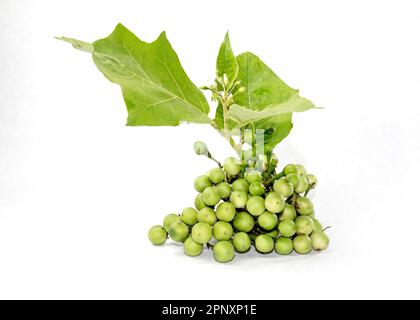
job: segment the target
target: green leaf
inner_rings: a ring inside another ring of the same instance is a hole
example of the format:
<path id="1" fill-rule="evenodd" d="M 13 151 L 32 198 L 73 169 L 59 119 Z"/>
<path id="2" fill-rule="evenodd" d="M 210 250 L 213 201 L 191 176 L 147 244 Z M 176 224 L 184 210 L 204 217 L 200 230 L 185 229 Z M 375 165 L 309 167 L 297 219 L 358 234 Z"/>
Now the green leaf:
<path id="1" fill-rule="evenodd" d="M 120 23 L 109 37 L 93 42 L 93 59 L 99 70 L 111 81 L 121 86 L 128 113 L 127 125 L 136 126 L 177 126 L 182 122 L 205 123 L 211 122 L 207 115 L 209 111 L 209 106 L 203 94 L 190 80 L 183 69 L 177 55 L 168 41 L 164 32 L 152 43 L 143 42 Z"/>
<path id="2" fill-rule="evenodd" d="M 238 65 L 230 43 L 229 36 L 228 32 L 226 34 L 223 43 L 221 44 L 217 58 L 216 73 L 218 78 L 223 78 L 223 75 L 226 74 L 230 83 L 233 84 L 238 74 Z"/>
<path id="3" fill-rule="evenodd" d="M 272 105 L 268 106 L 260 111 L 249 109 L 235 104 L 231 106 L 227 114 L 229 119 L 235 121 L 238 128 L 243 127 L 249 124 L 263 121 L 279 115 L 281 115 L 293 112 L 301 112 L 316 108 L 314 104 L 309 100 L 299 96 L 296 94 L 288 100 L 284 102 L 277 105 Z"/>
<path id="4" fill-rule="evenodd" d="M 76 49 L 90 53 L 93 53 L 94 49 L 92 44 L 86 42 L 71 38 L 63 37 L 56 37 L 56 39 L 64 41 L 70 43 Z"/>
<path id="5" fill-rule="evenodd" d="M 236 95 L 234 99 L 235 104 L 254 111 L 260 111 L 266 108 L 274 108 L 273 106 L 281 105 L 293 97 L 298 95 L 298 90 L 292 88 L 283 81 L 266 65 L 256 56 L 250 52 L 246 52 L 237 56 L 237 60 L 239 68 L 237 80 L 241 80 L 241 86 L 245 87 L 245 91 Z M 292 112 L 288 113 L 280 113 L 264 118 L 253 123 L 256 129 L 263 129 L 270 133 L 265 134 L 265 145 L 266 149 L 271 150 L 289 134 L 292 128 Z"/>

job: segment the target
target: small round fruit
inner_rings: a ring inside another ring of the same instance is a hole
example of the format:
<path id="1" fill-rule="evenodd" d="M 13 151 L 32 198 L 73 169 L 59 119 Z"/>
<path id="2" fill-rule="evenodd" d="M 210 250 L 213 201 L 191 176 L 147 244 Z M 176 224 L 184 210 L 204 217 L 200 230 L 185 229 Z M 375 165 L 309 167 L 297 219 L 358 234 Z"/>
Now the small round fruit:
<path id="1" fill-rule="evenodd" d="M 310 199 L 306 197 L 299 197 L 296 201 L 296 211 L 302 215 L 309 215 L 313 213 L 313 205 Z"/>
<path id="2" fill-rule="evenodd" d="M 246 192 L 240 191 L 233 191 L 231 194 L 229 199 L 231 203 L 236 207 L 234 208 L 243 208 L 245 207 L 248 200 L 248 196 Z"/>
<path id="3" fill-rule="evenodd" d="M 219 262 L 222 263 L 230 262 L 234 258 L 235 254 L 234 251 L 234 247 L 231 241 L 219 241 L 214 245 L 213 250 L 214 259 Z"/>
<path id="4" fill-rule="evenodd" d="M 282 236 L 285 237 L 289 238 L 295 234 L 297 230 L 296 225 L 294 221 L 289 219 L 287 219 L 285 220 L 280 222 L 278 228 Z"/>
<path id="5" fill-rule="evenodd" d="M 208 150 L 207 146 L 204 142 L 200 141 L 195 141 L 193 145 L 194 152 L 198 155 L 206 155 L 208 154 Z"/>
<path id="6" fill-rule="evenodd" d="M 212 229 L 210 225 L 206 223 L 202 222 L 198 222 L 200 223 L 195 224 L 191 232 L 191 236 L 194 241 L 201 244 L 205 244 L 209 242 L 211 240 L 212 236 Z"/>
<path id="7" fill-rule="evenodd" d="M 300 180 L 299 176 L 295 173 L 291 173 L 286 176 L 286 180 L 290 183 L 292 184 L 294 189 L 299 185 Z"/>
<path id="8" fill-rule="evenodd" d="M 148 237 L 151 243 L 155 245 L 161 245 L 165 243 L 167 239 L 167 233 L 163 227 L 159 225 L 154 225 L 156 226 L 151 227 L 148 233 Z"/>
<path id="9" fill-rule="evenodd" d="M 249 198 L 246 204 L 247 211 L 254 216 L 258 216 L 264 213 L 265 209 L 265 202 L 263 198 L 259 196 L 253 196 Z"/>
<path id="10" fill-rule="evenodd" d="M 234 219 L 236 212 L 235 206 L 232 203 L 228 202 L 221 202 L 223 203 L 219 204 L 216 210 L 216 215 L 219 220 L 224 221 L 230 222 L 231 221 Z"/>
<path id="11" fill-rule="evenodd" d="M 181 214 L 181 221 L 188 225 L 194 225 L 196 222 L 197 224 L 197 214 L 198 214 L 197 210 L 191 207 L 188 207 L 183 210 Z"/>
<path id="12" fill-rule="evenodd" d="M 242 253 L 246 252 L 250 249 L 251 245 L 251 240 L 248 234 L 244 232 L 238 232 L 233 238 L 233 242 L 232 240 L 235 249 L 237 252 Z"/>
<path id="13" fill-rule="evenodd" d="M 169 235 L 171 239 L 177 242 L 184 242 L 186 238 L 187 238 L 189 233 L 189 229 L 187 225 L 184 223 L 180 221 L 175 221 L 177 222 L 172 223 L 169 229 Z"/>
<path id="14" fill-rule="evenodd" d="M 249 185 L 247 181 L 245 179 L 241 178 L 236 180 L 232 183 L 232 190 L 235 191 L 242 191 L 247 193 L 249 189 Z"/>
<path id="15" fill-rule="evenodd" d="M 278 219 L 276 214 L 266 211 L 258 217 L 258 222 L 259 226 L 266 230 L 271 230 L 275 228 L 278 222 Z"/>
<path id="16" fill-rule="evenodd" d="M 248 213 L 244 211 L 243 212 L 239 212 L 235 217 L 233 221 L 233 225 L 236 230 L 244 232 L 249 232 L 253 229 L 254 225 L 254 218 Z"/>
<path id="17" fill-rule="evenodd" d="M 306 176 L 306 170 L 304 166 L 300 164 L 297 164 L 296 167 L 296 173 L 301 176 Z"/>
<path id="18" fill-rule="evenodd" d="M 260 182 L 262 181 L 262 177 L 261 172 L 257 171 L 252 171 L 248 173 L 247 173 L 245 178 L 248 183 L 251 184 L 255 182 Z"/>
<path id="19" fill-rule="evenodd" d="M 265 234 L 273 238 L 273 239 L 277 239 L 279 235 L 279 231 L 278 229 L 274 229 L 266 233 Z"/>
<path id="20" fill-rule="evenodd" d="M 288 174 L 292 174 L 297 173 L 296 165 L 292 164 L 289 164 L 285 166 L 283 170 L 283 173 L 286 177 Z"/>
<path id="21" fill-rule="evenodd" d="M 206 207 L 206 206 L 202 200 L 202 195 L 200 192 L 196 197 L 194 203 L 195 206 L 197 210 L 201 210 L 202 208 Z"/>
<path id="22" fill-rule="evenodd" d="M 194 241 L 192 237 L 189 237 L 185 240 L 184 245 L 184 253 L 189 256 L 193 257 L 197 256 L 201 254 L 203 250 L 203 245 Z"/>
<path id="23" fill-rule="evenodd" d="M 309 236 L 305 235 L 297 235 L 293 240 L 293 246 L 295 251 L 300 254 L 305 254 L 309 253 L 312 249 L 312 246 L 311 239 Z"/>
<path id="24" fill-rule="evenodd" d="M 220 200 L 220 196 L 218 192 L 216 187 L 209 187 L 205 189 L 202 194 L 202 199 L 204 203 L 208 206 L 215 206 Z"/>
<path id="25" fill-rule="evenodd" d="M 296 226 L 296 230 L 298 234 L 308 235 L 312 232 L 314 227 L 314 223 L 312 219 L 310 217 L 304 216 L 300 216 L 296 218 L 295 222 Z"/>
<path id="26" fill-rule="evenodd" d="M 314 218 L 312 218 L 314 223 L 313 233 L 314 232 L 319 231 L 323 231 L 323 227 L 319 220 L 318 220 Z"/>
<path id="27" fill-rule="evenodd" d="M 283 237 L 279 237 L 281 238 L 278 238 L 275 244 L 275 250 L 278 254 L 283 255 L 289 255 L 293 250 L 293 242 L 291 239 Z"/>
<path id="28" fill-rule="evenodd" d="M 223 165 L 223 167 L 228 176 L 236 176 L 241 170 L 241 162 L 237 159 L 233 157 L 230 157 L 226 159 Z"/>
<path id="29" fill-rule="evenodd" d="M 215 184 L 217 184 L 223 182 L 225 179 L 225 175 L 222 169 L 220 168 L 215 168 L 211 170 L 210 170 L 208 174 L 209 177 L 211 181 Z"/>
<path id="30" fill-rule="evenodd" d="M 213 235 L 215 239 L 219 241 L 224 240 L 228 240 L 232 237 L 233 231 L 232 225 L 230 223 L 223 221 L 219 221 L 214 224 L 213 229 Z"/>
<path id="31" fill-rule="evenodd" d="M 281 213 L 279 217 L 279 220 L 282 221 L 288 219 L 294 220 L 295 219 L 297 215 L 295 207 L 289 204 L 286 204 L 285 207 Z"/>
<path id="32" fill-rule="evenodd" d="M 249 187 L 249 193 L 254 196 L 262 196 L 265 192 L 265 188 L 261 182 L 257 181 L 252 183 L 251 184 Z"/>
<path id="33" fill-rule="evenodd" d="M 217 221 L 216 213 L 212 209 L 208 207 L 204 207 L 204 208 L 200 210 L 197 216 L 197 221 L 200 222 L 206 223 L 211 226 Z"/>
<path id="34" fill-rule="evenodd" d="M 273 213 L 279 213 L 284 209 L 285 205 L 285 201 L 281 195 L 281 194 L 275 192 L 271 192 L 273 193 L 268 194 L 265 200 L 265 206 L 267 210 Z"/>
<path id="35" fill-rule="evenodd" d="M 262 235 L 257 236 L 255 240 L 255 246 L 258 252 L 263 253 L 267 253 L 271 252 L 274 248 L 274 239 L 269 236 L 265 234 L 260 234 Z"/>
<path id="36" fill-rule="evenodd" d="M 198 177 L 197 177 L 194 182 L 194 187 L 198 192 L 202 192 L 207 188 L 213 185 L 210 179 L 207 175 L 202 175 Z"/>
<path id="37" fill-rule="evenodd" d="M 284 178 L 282 178 L 280 179 L 275 181 L 273 188 L 274 191 L 279 193 L 285 198 L 286 198 L 293 194 L 294 190 L 293 185 Z"/>
<path id="38" fill-rule="evenodd" d="M 324 232 L 320 231 L 314 231 L 316 232 L 312 232 L 312 233 L 310 236 L 312 242 L 312 246 L 314 250 L 319 251 L 324 250 L 328 247 L 329 243 L 329 239 L 327 235 Z"/>
<path id="39" fill-rule="evenodd" d="M 176 213 L 172 213 L 167 215 L 166 215 L 163 221 L 163 226 L 166 232 L 168 232 L 170 227 L 173 222 L 180 221 L 180 219 L 179 215 L 175 214 Z"/>
<path id="40" fill-rule="evenodd" d="M 317 178 L 316 176 L 312 174 L 308 174 L 307 177 L 308 183 L 310 188 L 312 189 L 316 187 L 317 183 Z"/>
<path id="41" fill-rule="evenodd" d="M 297 186 L 295 187 L 294 191 L 299 194 L 305 192 L 308 188 L 308 181 L 306 177 L 304 176 L 299 176 L 299 182 Z"/>
<path id="42" fill-rule="evenodd" d="M 231 193 L 231 186 L 226 182 L 222 182 L 218 184 L 217 185 L 216 187 L 219 194 L 222 199 L 228 199 Z"/>

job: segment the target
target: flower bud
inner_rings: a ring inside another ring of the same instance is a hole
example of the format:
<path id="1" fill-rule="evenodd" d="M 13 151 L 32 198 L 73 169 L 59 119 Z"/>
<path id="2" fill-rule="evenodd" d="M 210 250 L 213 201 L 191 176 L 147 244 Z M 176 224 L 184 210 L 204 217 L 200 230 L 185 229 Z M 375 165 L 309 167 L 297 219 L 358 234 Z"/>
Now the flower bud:
<path id="1" fill-rule="evenodd" d="M 200 141 L 196 141 L 193 145 L 194 151 L 197 155 L 206 155 L 208 154 L 208 150 L 207 146 L 204 142 Z"/>

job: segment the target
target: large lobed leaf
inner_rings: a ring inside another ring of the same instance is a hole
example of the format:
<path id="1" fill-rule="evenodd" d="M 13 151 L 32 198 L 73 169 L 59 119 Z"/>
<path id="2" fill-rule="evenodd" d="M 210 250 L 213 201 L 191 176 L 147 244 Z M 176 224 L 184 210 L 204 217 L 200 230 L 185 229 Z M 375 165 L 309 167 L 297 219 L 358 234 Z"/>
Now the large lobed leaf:
<path id="1" fill-rule="evenodd" d="M 74 47 L 85 51 L 92 52 L 94 62 L 102 73 L 111 81 L 121 86 L 128 113 L 128 119 L 127 124 L 133 126 L 178 126 L 181 122 L 208 123 L 212 121 L 206 116 L 209 112 L 209 106 L 203 94 L 190 80 L 183 69 L 177 55 L 163 32 L 153 43 L 143 42 L 120 23 L 109 37 L 90 44 L 73 39 L 65 38 L 60 39 L 71 43 Z"/>
<path id="2" fill-rule="evenodd" d="M 271 150 L 289 134 L 292 128 L 292 111 L 296 107 L 296 103 L 302 104 L 303 109 L 314 107 L 309 101 L 300 97 L 297 90 L 290 87 L 283 81 L 266 65 L 255 55 L 249 52 L 246 52 L 237 56 L 237 60 L 239 68 L 237 80 L 241 80 L 241 85 L 245 87 L 245 91 L 235 96 L 234 102 L 238 105 L 257 112 L 267 108 L 273 109 L 261 114 L 249 112 L 240 117 L 240 121 L 247 117 L 253 118 L 253 122 L 256 129 L 263 129 L 270 133 L 265 135 L 265 148 Z M 280 110 L 285 107 L 285 103 L 293 97 L 289 106 L 289 112 L 285 113 Z M 246 112 L 244 109 L 239 110 L 237 106 L 233 110 L 234 116 L 238 117 L 239 111 Z"/>

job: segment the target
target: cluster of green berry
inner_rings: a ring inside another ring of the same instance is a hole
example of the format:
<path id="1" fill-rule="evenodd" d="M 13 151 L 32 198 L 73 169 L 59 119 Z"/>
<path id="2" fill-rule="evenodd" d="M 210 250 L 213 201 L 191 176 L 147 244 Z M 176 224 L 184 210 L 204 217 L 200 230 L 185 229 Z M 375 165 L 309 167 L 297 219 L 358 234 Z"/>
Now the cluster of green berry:
<path id="1" fill-rule="evenodd" d="M 265 179 L 259 171 L 244 172 L 242 163 L 236 159 L 231 157 L 226 159 L 222 168 L 218 167 L 211 170 L 205 175 L 197 177 L 194 182 L 195 189 L 199 192 L 195 199 L 195 208 L 185 208 L 180 215 L 173 213 L 166 216 L 163 222 L 163 226 L 157 225 L 152 227 L 149 232 L 149 239 L 153 244 L 158 245 L 164 244 L 168 237 L 177 242 L 183 242 L 184 252 L 191 257 L 201 255 L 204 245 L 213 250 L 214 259 L 219 262 L 229 262 L 234 258 L 235 252 L 242 253 L 249 251 L 252 245 L 261 253 L 269 253 L 274 250 L 281 255 L 289 255 L 293 250 L 300 254 L 306 254 L 313 250 L 319 251 L 327 248 L 329 241 L 320 222 L 315 218 L 313 204 L 306 194 L 317 185 L 317 178 L 311 174 L 307 174 L 305 168 L 301 165 L 288 164 L 280 173 Z"/>

